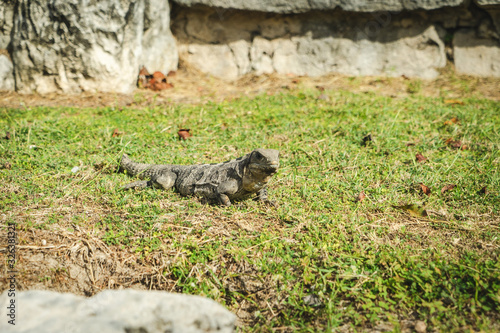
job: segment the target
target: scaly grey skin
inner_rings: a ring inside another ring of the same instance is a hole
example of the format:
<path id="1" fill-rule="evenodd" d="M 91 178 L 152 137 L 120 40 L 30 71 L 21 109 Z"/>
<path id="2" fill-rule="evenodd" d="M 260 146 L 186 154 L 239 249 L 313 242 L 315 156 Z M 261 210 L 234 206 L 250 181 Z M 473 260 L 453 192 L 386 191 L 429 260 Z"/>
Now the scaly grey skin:
<path id="1" fill-rule="evenodd" d="M 192 195 L 206 198 L 210 200 L 216 200 L 226 206 L 231 206 L 231 201 L 249 199 L 253 194 L 257 194 L 260 200 L 269 203 L 266 186 L 272 175 L 276 173 L 279 166 L 279 151 L 271 149 L 257 149 L 244 156 L 227 162 L 215 164 L 185 165 L 165 165 L 143 164 L 132 161 L 125 153 L 122 158 L 120 165 L 129 175 L 138 177 L 146 180 L 133 182 L 123 187 L 124 189 L 141 188 L 152 186 L 165 189 L 175 188 L 181 195 L 186 196 Z"/>

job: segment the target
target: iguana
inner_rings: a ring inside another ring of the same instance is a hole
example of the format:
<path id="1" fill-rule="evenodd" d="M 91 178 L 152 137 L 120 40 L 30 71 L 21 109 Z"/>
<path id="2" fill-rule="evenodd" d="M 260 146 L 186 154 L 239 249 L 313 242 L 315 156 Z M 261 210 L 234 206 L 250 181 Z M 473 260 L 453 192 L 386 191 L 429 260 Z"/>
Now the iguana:
<path id="1" fill-rule="evenodd" d="M 250 198 L 253 194 L 257 194 L 260 200 L 269 203 L 266 186 L 272 175 L 276 173 L 279 166 L 279 151 L 271 149 L 257 149 L 242 157 L 222 163 L 214 164 L 184 165 L 166 165 L 144 164 L 134 162 L 125 153 L 122 157 L 120 165 L 122 170 L 126 170 L 129 175 L 149 180 L 136 181 L 124 186 L 123 189 L 140 188 L 151 186 L 166 189 L 174 188 L 183 196 L 191 195 L 203 197 L 210 200 L 217 200 L 221 205 L 230 206 L 232 200 L 242 200 Z"/>

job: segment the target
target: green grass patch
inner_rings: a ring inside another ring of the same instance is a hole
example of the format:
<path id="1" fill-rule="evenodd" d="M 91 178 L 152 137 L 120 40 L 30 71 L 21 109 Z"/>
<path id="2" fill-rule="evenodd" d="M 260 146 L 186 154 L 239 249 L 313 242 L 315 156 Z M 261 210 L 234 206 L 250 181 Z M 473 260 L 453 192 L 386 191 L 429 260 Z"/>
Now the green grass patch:
<path id="1" fill-rule="evenodd" d="M 340 326 L 371 327 L 382 321 L 393 323 L 396 332 L 401 319 L 425 320 L 429 327 L 448 332 L 470 328 L 489 331 L 498 320 L 500 305 L 499 216 L 500 104 L 489 100 L 467 99 L 457 103 L 416 96 L 401 99 L 345 92 L 326 92 L 331 100 L 318 100 L 315 90 L 197 105 L 171 105 L 140 109 L 126 108 L 81 109 L 63 108 L 0 109 L 0 135 L 10 132 L 10 138 L 0 140 L 0 215 L 18 222 L 18 229 L 27 232 L 33 229 L 50 230 L 54 228 L 91 230 L 110 247 L 136 253 L 140 260 L 162 257 L 161 273 L 171 284 L 163 289 L 207 296 L 225 305 L 240 317 L 245 330 L 329 330 Z M 114 172 L 122 152 L 143 163 L 182 164 L 221 162 L 243 155 L 260 146 L 281 151 L 281 168 L 270 183 L 269 195 L 279 205 L 274 209 L 251 200 L 238 203 L 229 208 L 203 205 L 197 198 L 181 198 L 177 193 L 151 189 L 123 192 L 118 188 L 131 181 L 126 175 Z M 177 135 L 178 128 L 190 128 L 194 137 L 181 142 Z M 430 196 L 423 193 L 421 183 L 430 188 Z M 421 213 L 402 208 L 411 205 L 419 208 Z M 428 159 L 419 163 L 415 154 L 421 154 Z M 442 192 L 443 186 L 454 184 L 455 188 Z M 421 87 L 407 87 L 416 93 Z"/>

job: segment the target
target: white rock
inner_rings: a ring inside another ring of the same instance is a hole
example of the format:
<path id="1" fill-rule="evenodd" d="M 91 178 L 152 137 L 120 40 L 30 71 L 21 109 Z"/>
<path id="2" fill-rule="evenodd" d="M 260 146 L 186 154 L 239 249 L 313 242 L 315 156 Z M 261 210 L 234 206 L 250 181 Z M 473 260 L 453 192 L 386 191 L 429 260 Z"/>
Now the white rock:
<path id="1" fill-rule="evenodd" d="M 159 70 L 166 72 L 176 68 L 178 59 L 176 45 L 169 29 L 170 18 L 168 2 L 161 0 L 132 0 L 128 1 L 114 0 L 91 1 L 69 0 L 53 0 L 48 7 L 46 1 L 38 0 L 18 0 L 16 6 L 11 44 L 13 49 L 11 54 L 15 68 L 16 89 L 22 93 L 47 93 L 59 91 L 67 93 L 78 93 L 84 91 L 94 91 L 128 93 L 135 89 L 140 66 L 145 64 L 149 71 Z"/>
<path id="2" fill-rule="evenodd" d="M 9 298 L 6 290 L 0 297 L 0 307 L 4 309 L 10 304 L 10 300 L 14 299 L 17 311 L 16 316 L 15 326 L 11 325 L 5 320 L 0 320 L 0 331 L 4 333 L 18 332 L 25 333 L 42 333 L 65 332 L 79 333 L 92 332 L 112 333 L 135 332 L 161 333 L 168 332 L 176 333 L 181 332 L 193 333 L 202 332 L 233 332 L 236 316 L 212 300 L 203 297 L 170 293 L 157 291 L 115 290 L 106 290 L 90 298 L 48 291 L 29 291 L 17 292 L 14 298 Z"/>
<path id="3" fill-rule="evenodd" d="M 453 51 L 455 67 L 458 73 L 463 74 L 487 77 L 500 77 L 500 41 L 490 38 L 476 38 L 476 32 L 473 30 L 468 30 L 462 29 L 455 33 L 453 41 Z"/>
<path id="4" fill-rule="evenodd" d="M 176 70 L 178 66 L 178 53 L 176 43 L 170 29 L 170 11 L 168 1 L 162 0 L 145 0 L 144 33 L 142 39 L 142 53 L 140 59 L 141 66 L 145 66 L 150 73 L 159 71 L 165 74 L 172 70 Z"/>
<path id="5" fill-rule="evenodd" d="M 14 81 L 13 69 L 13 65 L 12 63 L 6 55 L 0 54 L 0 91 L 3 90 L 14 90 L 15 86 Z"/>

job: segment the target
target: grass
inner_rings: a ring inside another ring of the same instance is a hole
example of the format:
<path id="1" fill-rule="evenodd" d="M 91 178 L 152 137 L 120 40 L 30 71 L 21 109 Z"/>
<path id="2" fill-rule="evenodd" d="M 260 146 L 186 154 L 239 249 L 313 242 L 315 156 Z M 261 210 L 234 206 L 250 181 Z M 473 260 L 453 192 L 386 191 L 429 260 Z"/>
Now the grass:
<path id="1" fill-rule="evenodd" d="M 82 230 L 103 242 L 111 251 L 133 253 L 137 262 L 156 269 L 158 279 L 143 281 L 145 287 L 208 296 L 239 315 L 241 330 L 299 330 L 303 331 L 332 330 L 339 327 L 368 328 L 387 321 L 395 332 L 403 329 L 404 320 L 422 320 L 437 331 L 496 330 L 500 308 L 499 213 L 500 103 L 476 98 L 454 101 L 414 96 L 396 99 L 370 94 L 325 91 L 331 100 L 317 99 L 319 91 L 303 90 L 200 105 L 189 105 L 88 109 L 64 108 L 0 109 L 0 131 L 10 132 L 10 140 L 0 140 L 1 216 L 5 222 L 17 221 L 21 244 L 26 243 L 30 232 L 38 230 L 69 231 Z M 184 164 L 218 162 L 238 157 L 260 146 L 281 151 L 281 168 L 270 184 L 270 197 L 279 203 L 275 209 L 250 200 L 227 208 L 203 205 L 197 198 L 181 198 L 177 193 L 153 190 L 122 192 L 119 187 L 131 181 L 126 175 L 115 173 L 118 158 L 125 152 L 139 162 Z M 180 142 L 176 133 L 179 128 L 191 128 L 194 137 Z M 455 183 L 454 189 L 441 193 L 442 187 Z M 429 187 L 431 195 L 423 194 L 421 183 Z M 428 158 L 418 163 L 417 152 Z M 356 200 L 362 191 L 366 198 Z"/>

